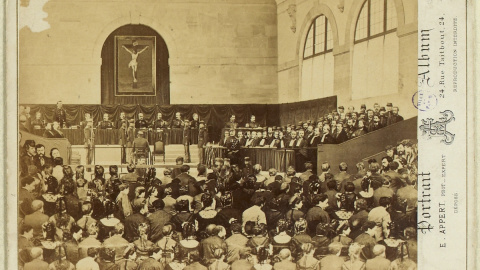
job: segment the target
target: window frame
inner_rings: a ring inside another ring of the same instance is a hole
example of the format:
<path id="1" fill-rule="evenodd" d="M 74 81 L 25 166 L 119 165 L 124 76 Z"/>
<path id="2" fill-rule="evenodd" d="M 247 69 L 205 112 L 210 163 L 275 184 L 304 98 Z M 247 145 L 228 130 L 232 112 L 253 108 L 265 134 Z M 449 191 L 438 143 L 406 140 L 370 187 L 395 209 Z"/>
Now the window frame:
<path id="1" fill-rule="evenodd" d="M 377 34 L 373 35 L 370 34 L 371 22 L 371 0 L 366 0 L 363 4 L 357 16 L 357 19 L 355 24 L 354 39 L 354 44 L 355 44 L 367 41 L 381 36 L 385 36 L 386 35 L 397 31 L 398 26 L 389 30 L 387 30 L 387 11 L 388 13 L 387 2 L 389 0 L 383 0 L 383 31 Z M 362 12 L 365 7 L 366 4 L 368 4 L 367 9 L 367 37 L 357 40 L 356 39 L 356 35 L 358 24 L 359 19 Z M 394 4 L 393 2 L 389 4 Z"/>
<path id="2" fill-rule="evenodd" d="M 328 46 L 328 30 L 329 20 L 325 14 L 321 14 L 319 15 L 313 19 L 308 29 L 305 39 L 304 45 L 303 54 L 302 53 L 303 60 L 309 59 L 320 55 L 326 54 L 333 51 L 333 29 L 331 29 L 332 35 L 332 48 L 327 50 Z M 325 31 L 324 35 L 325 39 L 323 51 L 318 53 L 315 53 L 316 41 L 316 20 L 322 16 L 325 17 Z M 308 56 L 305 56 L 306 47 L 310 30 L 314 31 L 313 32 L 313 39 L 312 37 L 313 44 L 311 48 L 312 52 L 312 54 Z"/>

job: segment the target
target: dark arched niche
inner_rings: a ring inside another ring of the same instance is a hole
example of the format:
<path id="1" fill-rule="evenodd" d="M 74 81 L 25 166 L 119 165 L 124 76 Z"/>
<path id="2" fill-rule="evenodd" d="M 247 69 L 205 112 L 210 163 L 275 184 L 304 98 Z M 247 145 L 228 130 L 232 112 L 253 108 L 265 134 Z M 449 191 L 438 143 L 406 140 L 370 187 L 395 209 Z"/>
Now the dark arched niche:
<path id="1" fill-rule="evenodd" d="M 110 34 L 104 43 L 101 54 L 102 61 L 101 70 L 101 104 L 153 104 L 166 105 L 170 104 L 170 73 L 168 61 L 169 55 L 167 46 L 164 40 L 156 31 L 149 27 L 144 25 L 125 25 L 118 28 Z M 114 86 L 114 67 L 115 63 L 114 44 L 115 36 L 156 36 L 156 87 L 156 96 L 116 96 Z"/>

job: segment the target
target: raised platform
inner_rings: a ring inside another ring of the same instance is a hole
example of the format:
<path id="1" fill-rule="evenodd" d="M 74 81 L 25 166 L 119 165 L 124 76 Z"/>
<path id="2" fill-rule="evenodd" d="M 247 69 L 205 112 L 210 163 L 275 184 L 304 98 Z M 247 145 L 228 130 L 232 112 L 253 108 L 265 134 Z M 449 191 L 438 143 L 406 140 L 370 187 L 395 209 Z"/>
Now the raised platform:
<path id="1" fill-rule="evenodd" d="M 120 145 L 96 145 L 95 151 L 92 163 L 104 166 L 117 165 L 122 165 L 121 160 L 121 149 Z M 163 163 L 163 157 L 157 156 L 153 165 L 158 168 L 165 167 L 170 167 L 176 164 L 175 161 L 177 157 L 184 157 L 184 146 L 180 144 L 165 145 L 165 163 Z M 74 145 L 71 146 L 73 158 L 70 165 L 82 165 L 87 164 L 87 151 L 83 145 Z M 190 154 L 191 160 L 189 164 L 194 164 L 195 166 L 199 163 L 198 152 L 199 150 L 197 145 L 190 145 Z M 150 146 L 151 152 L 153 152 L 153 146 Z"/>

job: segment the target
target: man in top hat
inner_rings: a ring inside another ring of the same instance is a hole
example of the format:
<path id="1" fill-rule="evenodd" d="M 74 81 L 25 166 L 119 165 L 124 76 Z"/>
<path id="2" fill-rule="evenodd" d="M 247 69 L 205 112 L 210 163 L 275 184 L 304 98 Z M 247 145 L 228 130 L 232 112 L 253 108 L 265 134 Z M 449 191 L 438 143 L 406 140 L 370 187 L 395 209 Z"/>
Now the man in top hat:
<path id="1" fill-rule="evenodd" d="M 390 117 L 387 120 L 387 125 L 390 125 L 404 120 L 404 118 L 398 114 L 399 110 L 399 108 L 397 107 L 393 107 L 391 113 Z"/>
<path id="2" fill-rule="evenodd" d="M 135 128 L 138 129 L 144 129 L 148 128 L 148 124 L 145 119 L 144 121 L 144 117 L 143 113 L 139 113 L 138 115 L 138 119 L 135 123 Z"/>
<path id="3" fill-rule="evenodd" d="M 366 109 L 366 105 L 365 104 L 361 104 L 360 110 L 360 114 L 361 114 L 365 113 Z"/>
<path id="4" fill-rule="evenodd" d="M 390 117 L 392 111 L 393 105 L 391 102 L 389 102 L 387 103 L 385 109 L 386 107 L 386 114 L 387 118 Z"/>
<path id="5" fill-rule="evenodd" d="M 106 113 L 104 113 L 103 118 L 103 120 L 98 123 L 97 128 L 100 129 L 104 129 L 113 128 L 113 124 L 109 119 L 109 115 Z"/>

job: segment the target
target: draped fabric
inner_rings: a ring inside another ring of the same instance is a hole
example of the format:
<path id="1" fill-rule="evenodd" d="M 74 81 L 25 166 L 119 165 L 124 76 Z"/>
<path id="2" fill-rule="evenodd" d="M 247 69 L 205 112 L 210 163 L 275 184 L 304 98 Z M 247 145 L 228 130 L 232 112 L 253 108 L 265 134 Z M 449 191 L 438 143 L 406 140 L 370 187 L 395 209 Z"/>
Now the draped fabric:
<path id="1" fill-rule="evenodd" d="M 271 105 L 257 104 L 252 105 L 165 105 L 161 106 L 157 105 L 62 105 L 66 112 L 67 117 L 66 121 L 69 126 L 78 125 L 84 120 L 84 113 L 90 113 L 95 124 L 103 119 L 103 115 L 107 112 L 110 120 L 115 121 L 119 118 L 121 112 L 125 112 L 127 119 L 136 119 L 139 113 L 143 113 L 146 121 L 150 123 L 155 120 L 158 112 L 162 113 L 163 119 L 170 123 L 175 117 L 175 112 L 180 112 L 183 119 L 192 119 L 193 112 L 199 115 L 200 120 L 203 120 L 208 124 L 209 132 L 213 137 L 209 139 L 218 141 L 219 137 L 215 137 L 216 135 L 220 136 L 221 130 L 232 115 L 236 115 L 236 121 L 244 126 L 249 121 L 252 114 L 256 116 L 256 121 L 263 126 L 278 123 L 275 119 L 279 115 L 266 115 L 273 110 L 266 108 Z M 30 106 L 32 118 L 36 112 L 40 111 L 47 122 L 52 122 L 56 105 L 23 105 Z M 275 118 L 268 121 L 266 120 Z"/>
<path id="2" fill-rule="evenodd" d="M 200 120 L 204 120 L 208 127 L 210 136 L 210 140 L 218 141 L 223 127 L 232 115 L 236 115 L 236 121 L 242 126 L 249 122 L 251 114 L 256 116 L 256 122 L 263 126 L 283 126 L 287 124 L 291 124 L 310 119 L 315 120 L 327 113 L 337 108 L 337 101 L 336 96 L 308 101 L 284 104 L 260 104 L 226 105 L 221 104 L 209 105 L 137 105 L 133 104 L 121 105 L 62 105 L 66 112 L 68 126 L 79 125 L 84 119 L 84 113 L 90 113 L 95 124 L 101 121 L 104 113 L 109 114 L 109 119 L 114 121 L 118 119 L 121 112 L 125 112 L 127 119 L 136 119 L 139 113 L 143 113 L 146 121 L 151 123 L 156 117 L 158 112 L 162 113 L 164 119 L 170 123 L 175 117 L 175 112 L 180 112 L 183 119 L 192 119 L 193 112 L 199 115 Z M 24 104 L 31 108 L 31 114 L 34 119 L 36 111 L 40 111 L 47 122 L 52 122 L 56 105 L 51 104 L 47 105 L 32 105 Z"/>
<path id="3" fill-rule="evenodd" d="M 280 125 L 284 126 L 288 124 L 296 124 L 300 121 L 311 120 L 315 121 L 326 114 L 330 113 L 337 110 L 337 96 L 332 96 L 330 97 L 323 98 L 312 100 L 292 103 L 280 104 L 279 107 L 279 117 Z"/>

